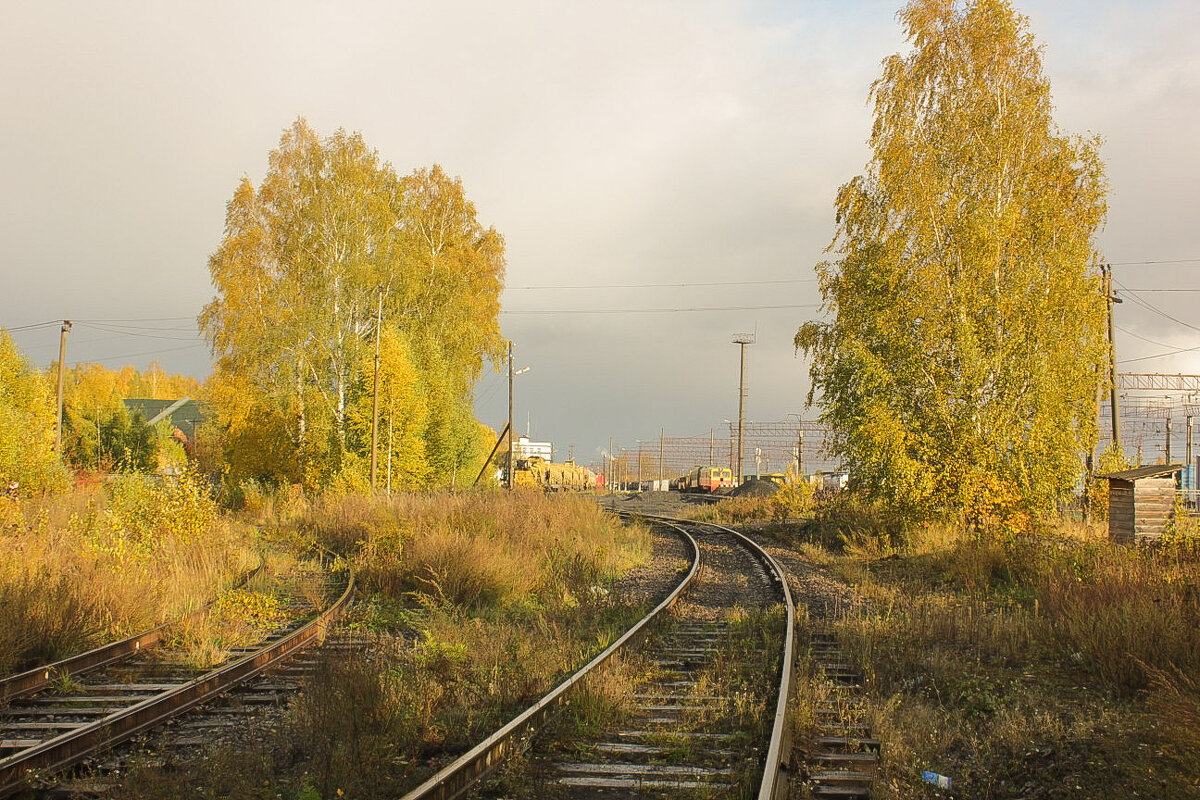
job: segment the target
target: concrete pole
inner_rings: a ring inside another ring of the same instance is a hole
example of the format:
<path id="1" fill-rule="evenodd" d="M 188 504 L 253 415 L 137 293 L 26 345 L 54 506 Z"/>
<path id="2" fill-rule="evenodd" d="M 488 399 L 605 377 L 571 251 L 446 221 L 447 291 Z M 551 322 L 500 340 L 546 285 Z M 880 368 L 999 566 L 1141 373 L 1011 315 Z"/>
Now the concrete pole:
<path id="1" fill-rule="evenodd" d="M 1189 477 L 1189 489 L 1195 489 L 1196 485 L 1195 468 L 1193 461 L 1193 416 L 1189 414 L 1186 418 L 1186 442 L 1185 447 L 1186 461 Z"/>
<path id="2" fill-rule="evenodd" d="M 713 428 L 710 428 L 710 453 L 708 463 L 710 467 L 715 465 L 715 433 Z"/>
<path id="3" fill-rule="evenodd" d="M 1165 464 L 1172 464 L 1172 449 L 1171 445 L 1172 431 L 1172 421 L 1170 417 L 1168 417 L 1165 422 Z"/>
<path id="4" fill-rule="evenodd" d="M 737 447 L 736 478 L 736 485 L 740 486 L 742 482 L 744 436 L 745 373 L 745 347 L 748 342 L 739 342 L 740 350 L 739 385 L 739 401 Z"/>
<path id="5" fill-rule="evenodd" d="M 508 453 L 509 457 L 506 472 L 507 476 L 506 483 L 508 491 L 514 488 L 514 473 L 515 461 L 514 456 L 515 450 L 513 432 L 514 411 L 513 388 L 513 349 L 511 340 L 509 340 L 507 350 L 508 376 Z"/>
<path id="6" fill-rule="evenodd" d="M 660 429 L 658 476 L 658 480 L 661 481 L 664 476 L 664 454 L 665 432 L 665 427 Z"/>

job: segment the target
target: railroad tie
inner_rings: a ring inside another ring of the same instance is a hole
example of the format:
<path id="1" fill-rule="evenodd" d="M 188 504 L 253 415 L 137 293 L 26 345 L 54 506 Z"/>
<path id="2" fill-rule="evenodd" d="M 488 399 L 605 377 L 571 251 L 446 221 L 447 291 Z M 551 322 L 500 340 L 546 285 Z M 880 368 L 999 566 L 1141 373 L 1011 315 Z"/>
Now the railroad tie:
<path id="1" fill-rule="evenodd" d="M 835 635 L 829 632 L 814 632 L 810 639 L 814 680 L 823 682 L 828 702 L 814 709 L 818 730 L 807 751 L 807 783 L 815 800 L 839 798 L 870 798 L 881 745 L 861 712 L 862 672 L 847 661 Z"/>

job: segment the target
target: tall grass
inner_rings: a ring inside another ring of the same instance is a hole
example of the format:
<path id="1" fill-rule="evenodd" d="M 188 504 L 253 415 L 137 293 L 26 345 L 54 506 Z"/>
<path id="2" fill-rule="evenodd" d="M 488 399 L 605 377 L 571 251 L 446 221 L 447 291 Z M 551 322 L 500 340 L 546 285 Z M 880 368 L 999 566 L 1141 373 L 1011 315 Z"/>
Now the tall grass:
<path id="1" fill-rule="evenodd" d="M 271 744 L 261 751 L 215 753 L 200 767 L 173 776 L 151 769 L 138 772 L 122 789 L 122 796 L 252 797 L 264 787 L 285 797 L 396 796 L 496 728 L 598 652 L 645 611 L 642 606 L 615 599 L 611 579 L 649 557 L 649 533 L 641 527 L 623 527 L 586 499 L 521 491 L 370 498 L 361 496 L 324 497 L 309 501 L 295 495 L 263 498 L 256 511 L 259 522 L 282 536 L 315 537 L 352 561 L 362 591 L 348 621 L 351 629 L 371 642 L 360 654 L 332 656 L 290 708 Z M 595 703 L 594 714 L 606 714 L 604 703 Z"/>
<path id="2" fill-rule="evenodd" d="M 0 501 L 0 673 L 8 673 L 61 657 L 199 609 L 257 559 L 241 533 L 220 516 L 203 487 L 191 477 L 168 481 L 121 475 L 102 487 L 79 488 L 68 494 L 37 499 Z"/>
<path id="3" fill-rule="evenodd" d="M 1194 542 L 1184 539 L 1155 547 L 1128 547 L 1109 543 L 1104 531 L 1075 523 L 1062 523 L 1033 535 L 1008 536 L 977 533 L 949 524 L 912 527 L 900 545 L 863 537 L 827 562 L 853 582 L 867 601 L 835 624 L 853 661 L 863 665 L 871 691 L 870 712 L 878 735 L 888 740 L 883 773 L 893 777 L 888 797 L 922 796 L 920 791 L 895 787 L 919 786 L 921 764 L 939 764 L 974 777 L 964 790 L 979 796 L 1009 796 L 999 789 L 1007 781 L 1039 789 L 1072 762 L 1054 754 L 1070 747 L 1078 759 L 1105 765 L 1077 796 L 1092 796 L 1111 780 L 1112 797 L 1143 790 L 1154 772 L 1200 782 L 1200 773 L 1171 756 L 1174 747 L 1155 748 L 1152 742 L 1195 743 L 1200 717 L 1200 561 Z"/>
<path id="4" fill-rule="evenodd" d="M 571 496 L 549 496 L 537 490 L 510 493 L 407 495 L 372 502 L 358 495 L 315 502 L 295 523 L 351 557 L 365 586 L 393 599 L 418 595 L 446 604 L 473 610 L 555 607 L 571 608 L 586 603 L 616 576 L 649 557 L 649 538 L 645 528 L 618 526 L 591 501 Z"/>

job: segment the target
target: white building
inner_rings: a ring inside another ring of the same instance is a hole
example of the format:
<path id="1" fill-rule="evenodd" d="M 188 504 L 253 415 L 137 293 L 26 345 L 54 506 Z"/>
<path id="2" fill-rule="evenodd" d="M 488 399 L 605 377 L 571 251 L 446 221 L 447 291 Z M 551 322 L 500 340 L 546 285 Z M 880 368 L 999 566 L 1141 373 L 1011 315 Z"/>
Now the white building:
<path id="1" fill-rule="evenodd" d="M 551 442 L 532 442 L 527 436 L 520 436 L 514 446 L 514 457 L 519 460 L 535 457 L 539 457 L 548 462 L 552 462 L 553 446 Z"/>

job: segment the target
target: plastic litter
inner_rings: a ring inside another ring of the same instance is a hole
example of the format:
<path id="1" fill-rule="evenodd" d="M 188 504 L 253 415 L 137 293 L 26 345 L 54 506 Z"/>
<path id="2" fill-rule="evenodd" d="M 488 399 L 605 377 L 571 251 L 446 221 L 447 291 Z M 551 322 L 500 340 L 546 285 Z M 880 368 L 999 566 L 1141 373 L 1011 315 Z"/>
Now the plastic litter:
<path id="1" fill-rule="evenodd" d="M 942 775 L 935 772 L 926 770 L 922 774 L 922 778 L 924 782 L 934 785 L 940 788 L 950 789 L 952 786 L 952 779 L 948 776 Z"/>

